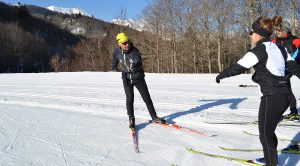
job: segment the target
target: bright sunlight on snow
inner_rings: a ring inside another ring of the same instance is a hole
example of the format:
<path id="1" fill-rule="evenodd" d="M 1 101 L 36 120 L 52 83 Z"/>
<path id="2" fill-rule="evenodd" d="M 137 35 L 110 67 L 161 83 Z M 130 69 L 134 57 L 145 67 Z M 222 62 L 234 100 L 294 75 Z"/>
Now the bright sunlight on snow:
<path id="1" fill-rule="evenodd" d="M 253 159 L 264 156 L 262 151 L 254 152 L 245 152 L 224 150 L 219 147 L 243 149 L 262 149 L 258 136 L 258 131 L 256 123 L 260 99 L 258 87 L 239 87 L 239 85 L 255 85 L 251 80 L 251 75 L 246 74 L 221 80 L 220 84 L 215 83 L 215 74 L 158 74 L 146 73 L 146 81 L 158 116 L 165 118 L 168 123 L 174 123 L 207 134 L 203 135 L 149 123 L 150 116 L 137 90 L 135 88 L 135 110 L 138 144 L 140 153 L 135 152 L 126 114 L 125 97 L 120 73 L 112 72 L 80 72 L 76 73 L 3 74 L 0 75 L 0 165 L 7 166 L 103 166 L 189 166 L 237 166 L 245 164 L 220 158 L 214 158 L 189 152 L 185 148 L 192 148 L 196 150 L 208 153 L 244 159 Z M 276 132 L 279 139 L 278 149 L 282 149 L 291 144 L 291 140 L 300 140 L 299 122 L 281 122 L 278 126 Z M 279 161 L 281 165 L 290 166 L 300 165 L 300 154 L 293 154 L 279 153 Z M 292 81 L 293 90 L 299 105 L 300 91 L 300 80 L 293 76 Z M 212 137 L 208 135 L 217 135 Z"/>

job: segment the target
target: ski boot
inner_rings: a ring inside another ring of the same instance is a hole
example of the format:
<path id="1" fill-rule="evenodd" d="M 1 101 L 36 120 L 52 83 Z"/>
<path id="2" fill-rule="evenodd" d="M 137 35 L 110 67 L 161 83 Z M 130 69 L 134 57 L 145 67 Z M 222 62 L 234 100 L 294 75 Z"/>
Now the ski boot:
<path id="1" fill-rule="evenodd" d="M 129 128 L 132 128 L 130 129 L 135 128 L 135 117 L 129 116 Z"/>
<path id="2" fill-rule="evenodd" d="M 252 161 L 255 162 L 253 163 L 260 165 L 266 165 L 265 159 L 263 158 L 259 158 Z"/>
<path id="3" fill-rule="evenodd" d="M 299 120 L 299 116 L 298 113 L 291 113 L 286 115 L 285 116 L 284 114 L 283 119 L 290 120 L 294 120 L 292 121 L 296 120 Z"/>
<path id="4" fill-rule="evenodd" d="M 289 147 L 282 149 L 288 151 L 290 150 L 293 151 L 293 150 L 295 151 L 299 151 L 300 149 L 300 145 L 290 145 L 292 146 L 287 146 Z"/>
<path id="5" fill-rule="evenodd" d="M 154 117 L 156 118 L 153 118 L 153 122 L 156 123 L 166 124 L 166 121 L 163 119 L 158 117 Z"/>

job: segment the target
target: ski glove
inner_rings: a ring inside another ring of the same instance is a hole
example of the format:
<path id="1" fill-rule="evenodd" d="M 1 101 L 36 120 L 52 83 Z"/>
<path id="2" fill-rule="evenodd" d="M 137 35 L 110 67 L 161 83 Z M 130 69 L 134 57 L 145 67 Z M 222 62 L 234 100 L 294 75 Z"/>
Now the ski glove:
<path id="1" fill-rule="evenodd" d="M 296 48 L 299 48 L 300 43 L 300 39 L 295 39 L 293 42 L 293 46 L 294 44 Z"/>
<path id="2" fill-rule="evenodd" d="M 217 74 L 216 81 L 219 85 L 221 79 L 219 74 L 218 76 Z"/>

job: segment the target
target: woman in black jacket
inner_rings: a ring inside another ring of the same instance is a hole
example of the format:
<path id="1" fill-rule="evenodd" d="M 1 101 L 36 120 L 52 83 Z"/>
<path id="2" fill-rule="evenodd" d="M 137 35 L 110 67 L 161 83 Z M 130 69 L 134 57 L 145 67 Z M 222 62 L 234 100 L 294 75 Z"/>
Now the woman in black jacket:
<path id="1" fill-rule="evenodd" d="M 276 19 L 276 27 L 277 25 L 276 31 L 276 35 L 274 39 L 272 39 L 272 42 L 276 43 L 278 45 L 285 47 L 294 60 L 299 64 L 300 62 L 300 53 L 298 49 L 299 49 L 300 39 L 299 39 L 291 33 L 290 23 L 286 21 L 282 21 L 282 20 L 281 16 L 275 16 L 274 19 Z M 286 115 L 283 116 L 284 119 L 297 120 L 299 120 L 299 116 L 297 108 L 297 101 L 292 91 L 292 89 L 290 79 L 288 79 L 289 83 L 289 99 L 290 103 L 289 105 L 290 109 L 290 113 Z"/>
<path id="2" fill-rule="evenodd" d="M 119 62 L 121 66 L 122 74 L 123 84 L 126 96 L 126 101 L 127 113 L 129 117 L 129 127 L 134 129 L 135 125 L 134 108 L 133 106 L 134 100 L 134 86 L 137 88 L 147 106 L 148 110 L 153 122 L 160 123 L 167 123 L 164 119 L 157 117 L 156 112 L 154 108 L 152 100 L 149 93 L 147 85 L 144 78 L 145 76 L 142 65 L 142 61 L 141 56 L 139 51 L 133 44 L 125 33 L 119 33 L 116 37 L 117 42 L 119 46 L 113 53 L 112 64 L 112 70 L 116 72 Z"/>
<path id="3" fill-rule="evenodd" d="M 258 116 L 258 124 L 260 141 L 263 147 L 264 157 L 259 161 L 264 161 L 267 166 L 277 166 L 278 162 L 277 146 L 278 142 L 275 132 L 276 127 L 281 118 L 282 115 L 289 105 L 288 93 L 289 94 L 288 82 L 285 78 L 285 70 L 287 66 L 290 73 L 297 75 L 300 79 L 300 69 L 295 62 L 287 52 L 286 49 L 271 42 L 270 37 L 273 31 L 274 20 L 264 17 L 260 18 L 252 24 L 252 30 L 250 33 L 252 43 L 257 45 L 255 47 L 245 54 L 246 55 L 234 65 L 218 74 L 215 81 L 219 84 L 221 79 L 232 76 L 244 73 L 249 68 L 254 66 L 255 72 L 251 79 L 259 85 L 261 93 L 261 99 Z"/>

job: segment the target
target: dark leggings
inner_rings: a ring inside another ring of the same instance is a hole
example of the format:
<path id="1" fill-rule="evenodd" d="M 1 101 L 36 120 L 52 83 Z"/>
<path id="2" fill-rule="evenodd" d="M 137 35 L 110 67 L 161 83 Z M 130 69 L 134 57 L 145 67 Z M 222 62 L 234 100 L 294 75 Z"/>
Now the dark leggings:
<path id="1" fill-rule="evenodd" d="M 295 97 L 292 91 L 291 84 L 291 83 L 289 79 L 289 95 L 288 93 L 289 103 L 290 101 L 289 105 L 291 113 L 295 113 L 298 114 L 297 106 L 297 102 Z"/>
<path id="2" fill-rule="evenodd" d="M 276 127 L 280 120 L 282 115 L 285 111 L 288 108 L 289 104 L 288 94 L 273 94 L 275 95 L 270 95 L 261 97 L 261 101 L 259 109 L 258 121 L 259 134 L 260 141 L 263 147 L 264 157 L 268 166 L 277 166 L 278 162 L 278 158 L 277 149 L 278 141 L 275 132 Z"/>
<path id="3" fill-rule="evenodd" d="M 148 109 L 150 115 L 152 119 L 155 119 L 157 117 L 156 112 L 154 108 L 153 103 L 150 96 L 147 85 L 144 79 L 137 80 L 133 81 L 129 81 L 128 79 L 123 79 L 123 84 L 126 96 L 126 101 L 127 113 L 129 117 L 134 117 L 134 106 L 133 108 L 134 100 L 134 86 L 138 89 L 139 93 L 140 93 L 143 100 L 145 102 Z"/>

